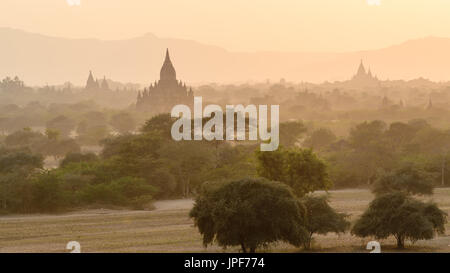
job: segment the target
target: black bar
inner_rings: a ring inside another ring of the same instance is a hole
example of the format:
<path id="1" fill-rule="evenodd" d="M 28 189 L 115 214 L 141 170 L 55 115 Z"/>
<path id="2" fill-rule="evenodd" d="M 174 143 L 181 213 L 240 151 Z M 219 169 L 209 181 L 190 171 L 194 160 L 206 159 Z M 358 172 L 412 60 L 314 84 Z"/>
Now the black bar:
<path id="1" fill-rule="evenodd" d="M 179 253 L 175 254 L 88 254 L 84 253 L 80 254 L 0 254 L 0 263 L 4 269 L 8 268 L 15 269 L 11 272 L 21 272 L 22 267 L 30 267 L 38 273 L 40 269 L 64 272 L 69 269 L 73 272 L 110 272 L 143 272 L 147 273 L 160 272 L 276 272 L 344 272 L 351 271 L 360 272 L 373 271 L 383 272 L 397 269 L 401 272 L 420 268 L 426 265 L 432 265 L 437 268 L 441 265 L 446 266 L 450 258 L 450 254 L 390 253 L 372 254 L 368 253 L 350 254 L 299 253 L 279 254 L 242 254 L 238 253 L 200 254 Z M 187 263 L 191 264 L 192 260 L 201 262 L 204 267 L 186 267 Z M 212 260 L 218 261 L 215 269 L 208 261 Z M 256 258 L 257 264 L 252 263 Z M 234 265 L 229 262 L 234 260 Z"/>

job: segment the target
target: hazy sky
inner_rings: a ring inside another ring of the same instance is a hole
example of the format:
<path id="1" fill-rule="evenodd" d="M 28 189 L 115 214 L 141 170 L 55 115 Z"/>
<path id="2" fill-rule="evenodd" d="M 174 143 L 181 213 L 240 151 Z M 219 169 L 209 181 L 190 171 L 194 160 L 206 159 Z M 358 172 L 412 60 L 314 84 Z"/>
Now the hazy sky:
<path id="1" fill-rule="evenodd" d="M 205 43 L 216 45 L 235 51 L 275 50 L 280 51 L 347 51 L 379 48 L 402 42 L 409 39 L 431 36 L 450 37 L 450 0 L 82 0 L 80 5 L 70 6 L 68 2 L 75 2 L 79 0 L 0 0 L 0 26 L 16 28 L 60 37 L 81 38 L 118 39 L 135 37 L 150 32 L 162 37 L 190 39 Z"/>

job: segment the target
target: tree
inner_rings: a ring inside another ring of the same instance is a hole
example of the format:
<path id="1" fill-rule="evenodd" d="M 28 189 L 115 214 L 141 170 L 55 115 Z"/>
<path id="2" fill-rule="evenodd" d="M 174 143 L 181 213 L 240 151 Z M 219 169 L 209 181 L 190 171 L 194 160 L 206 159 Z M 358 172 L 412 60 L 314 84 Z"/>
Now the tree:
<path id="1" fill-rule="evenodd" d="M 44 145 L 47 139 L 44 135 L 38 132 L 33 131 L 29 128 L 25 128 L 15 132 L 7 136 L 4 141 L 7 147 L 16 148 L 29 148 L 30 150 L 35 152 L 40 146 Z"/>
<path id="2" fill-rule="evenodd" d="M 49 141 L 57 141 L 60 135 L 60 132 L 57 130 L 49 129 L 47 128 L 45 132 L 45 135 Z"/>
<path id="3" fill-rule="evenodd" d="M 105 114 L 96 111 L 92 111 L 83 115 L 83 119 L 79 123 L 76 130 L 79 136 L 78 137 L 81 142 L 91 145 L 96 145 L 101 140 L 107 137 L 109 133 L 109 129 L 107 125 Z"/>
<path id="4" fill-rule="evenodd" d="M 32 154 L 30 150 L 25 148 L 15 149 L 8 149 L 0 147 L 0 173 L 14 172 L 19 169 L 25 168 L 30 170 L 35 169 L 42 168 L 43 164 L 43 157 L 40 155 Z"/>
<path id="5" fill-rule="evenodd" d="M 67 205 L 64 192 L 59 179 L 54 173 L 49 171 L 46 171 L 41 174 L 34 177 L 33 179 L 31 191 L 32 194 L 31 205 L 32 210 L 36 211 L 53 212 L 57 211 L 61 209 Z"/>
<path id="6" fill-rule="evenodd" d="M 351 129 L 349 139 L 349 144 L 352 151 L 352 156 L 354 163 L 352 167 L 358 172 L 358 176 L 368 184 L 370 184 L 374 178 L 378 169 L 382 169 L 392 165 L 393 159 L 392 150 L 384 138 L 384 134 L 387 126 L 384 122 L 377 120 L 370 122 L 364 122 Z"/>
<path id="7" fill-rule="evenodd" d="M 212 149 L 210 149 L 206 143 L 191 141 L 183 141 L 179 142 L 169 141 L 163 145 L 159 151 L 159 156 L 165 164 L 164 164 L 178 180 L 178 188 L 179 192 L 182 196 L 187 197 L 197 188 L 202 184 L 205 173 L 213 168 L 213 161 L 211 160 L 214 156 Z"/>
<path id="8" fill-rule="evenodd" d="M 205 247 L 215 241 L 221 246 L 240 246 L 243 252 L 255 252 L 257 248 L 262 247 L 277 241 L 285 241 L 298 247 L 305 242 L 307 235 L 304 226 L 304 209 L 287 186 L 282 184 L 264 179 L 245 179 L 236 181 L 221 183 L 209 183 L 203 187 L 201 194 L 197 197 L 193 208 L 190 214 L 203 237 L 203 243 Z"/>
<path id="9" fill-rule="evenodd" d="M 337 139 L 335 135 L 331 130 L 323 128 L 319 128 L 321 129 L 316 130 L 305 140 L 304 145 L 307 147 L 315 149 L 320 150 L 326 147 L 332 143 Z"/>
<path id="10" fill-rule="evenodd" d="M 90 184 L 83 188 L 80 195 L 83 201 L 88 204 L 95 203 L 109 204 L 123 206 L 130 206 L 136 209 L 143 209 L 146 204 L 151 201 L 153 196 L 157 191 L 158 189 L 148 184 L 144 179 L 132 177 L 122 177 L 109 182 L 111 183 Z"/>
<path id="11" fill-rule="evenodd" d="M 291 187 L 297 196 L 301 197 L 310 192 L 317 190 L 326 190 L 331 186 L 331 182 L 328 177 L 327 167 L 325 163 L 320 159 L 309 149 L 301 149 L 295 148 L 286 150 L 280 147 L 277 151 L 267 152 L 258 151 L 257 156 L 259 164 L 258 169 L 259 176 L 275 181 L 279 181 L 284 183 Z"/>
<path id="12" fill-rule="evenodd" d="M 37 149 L 39 153 L 45 156 L 53 156 L 56 160 L 63 157 L 69 153 L 80 153 L 81 149 L 78 143 L 74 140 L 69 138 L 67 139 L 58 139 L 59 132 L 47 129 L 46 133 L 48 140 L 44 143 Z"/>
<path id="13" fill-rule="evenodd" d="M 72 163 L 89 162 L 96 161 L 98 160 L 98 156 L 93 153 L 87 153 L 85 154 L 81 153 L 71 152 L 67 154 L 66 155 L 62 161 L 61 160 L 60 167 L 63 167 L 68 165 L 68 164 Z"/>
<path id="14" fill-rule="evenodd" d="M 436 233 L 440 234 L 444 233 L 447 214 L 438 208 L 436 204 L 432 203 L 425 203 L 414 199 L 401 192 L 393 192 L 376 197 L 370 204 L 369 207 L 357 221 L 352 229 L 352 234 L 361 237 L 373 236 L 378 239 L 383 239 L 392 235 L 397 239 L 397 248 L 404 248 L 405 244 L 405 240 L 411 240 L 413 243 L 418 240 L 428 239 L 432 239 Z"/>
<path id="15" fill-rule="evenodd" d="M 35 171 L 43 167 L 43 157 L 40 155 L 32 154 L 29 149 L 24 148 L 18 149 L 6 149 L 0 147 L 0 199 L 1 209 L 7 211 L 21 211 L 23 212 L 28 211 L 27 200 L 30 200 L 29 194 L 30 192 L 30 177 Z"/>
<path id="16" fill-rule="evenodd" d="M 389 128 L 385 133 L 385 135 L 392 149 L 400 149 L 405 145 L 409 144 L 414 137 L 416 132 L 416 130 L 411 125 L 400 122 L 395 122 L 391 124 L 390 124 Z"/>
<path id="17" fill-rule="evenodd" d="M 145 133 L 152 132 L 160 134 L 160 135 L 166 139 L 172 139 L 171 133 L 171 129 L 173 124 L 176 119 L 172 118 L 170 114 L 159 114 L 150 119 L 146 121 L 144 125 L 141 129 L 141 131 Z"/>
<path id="18" fill-rule="evenodd" d="M 121 134 L 129 133 L 129 132 L 134 130 L 136 127 L 136 123 L 132 116 L 128 113 L 122 112 L 123 113 L 119 113 L 112 116 L 109 124 Z"/>
<path id="19" fill-rule="evenodd" d="M 101 155 L 104 159 L 108 159 L 114 164 L 114 170 L 122 176 L 133 176 L 145 178 L 149 178 L 160 164 L 158 161 L 158 150 L 162 145 L 160 136 L 153 133 L 144 133 L 146 134 L 130 135 L 125 135 L 109 138 L 103 141 L 102 143 L 104 147 Z"/>
<path id="20" fill-rule="evenodd" d="M 327 196 L 321 196 L 319 197 L 310 195 L 305 197 L 301 200 L 306 209 L 306 223 L 305 227 L 308 232 L 308 239 L 304 245 L 306 249 L 311 249 L 312 238 L 313 234 L 326 234 L 330 232 L 340 233 L 344 233 L 350 226 L 350 222 L 346 221 L 347 215 L 343 213 L 337 213 L 328 203 Z"/>
<path id="21" fill-rule="evenodd" d="M 280 137 L 280 144 L 286 147 L 294 147 L 298 140 L 301 135 L 306 132 L 306 128 L 302 122 L 298 121 L 290 121 L 286 122 L 280 123 L 279 127 Z"/>
<path id="22" fill-rule="evenodd" d="M 373 187 L 372 191 L 377 195 L 383 194 L 395 191 L 399 191 L 403 192 L 407 194 L 417 195 L 429 195 L 433 194 L 433 186 L 431 176 L 424 172 L 424 171 L 410 165 L 409 165 L 387 173 L 382 174 L 376 181 Z"/>
<path id="23" fill-rule="evenodd" d="M 76 124 L 75 121 L 63 115 L 60 115 L 48 121 L 46 125 L 47 129 L 54 130 L 58 131 L 63 137 L 69 137 L 71 132 L 75 129 Z"/>
<path id="24" fill-rule="evenodd" d="M 144 179 L 131 177 L 122 177 L 111 182 L 111 187 L 113 191 L 117 193 L 120 198 L 118 203 L 120 204 L 129 205 L 136 209 L 143 209 L 145 204 L 151 201 L 154 194 L 157 193 L 158 189 L 148 184 Z"/>
<path id="25" fill-rule="evenodd" d="M 109 133 L 109 128 L 105 125 L 101 125 L 89 127 L 88 126 L 83 120 L 79 125 L 77 129 L 77 131 L 79 134 L 77 140 L 81 142 L 82 143 L 89 145 L 98 145 L 100 141 L 108 137 Z"/>

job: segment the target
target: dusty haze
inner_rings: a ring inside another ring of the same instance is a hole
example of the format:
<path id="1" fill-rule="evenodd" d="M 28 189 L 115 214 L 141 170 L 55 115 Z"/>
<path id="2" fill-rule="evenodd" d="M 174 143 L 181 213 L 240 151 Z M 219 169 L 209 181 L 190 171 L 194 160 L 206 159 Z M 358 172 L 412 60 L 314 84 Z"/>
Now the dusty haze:
<path id="1" fill-rule="evenodd" d="M 450 39 L 450 26 L 447 22 L 450 1 L 424 0 L 348 0 L 344 1 L 328 0 L 303 1 L 293 0 L 242 0 L 219 1 L 197 0 L 186 1 L 182 0 L 157 1 L 81 0 L 79 5 L 70 5 L 76 0 L 1 0 L 0 10 L 4 11 L 0 17 L 0 77 L 17 75 L 32 85 L 59 84 L 68 81 L 78 85 L 84 84 L 89 70 L 93 70 L 96 77 L 100 78 L 104 76 L 119 81 L 146 84 L 157 79 L 165 48 L 170 48 L 180 77 L 192 84 L 211 82 L 237 82 L 275 80 L 282 78 L 297 82 L 305 81 L 316 82 L 344 80 L 351 78 L 361 58 L 380 79 L 409 79 L 424 77 L 436 81 L 446 81 L 450 79 L 446 72 L 450 70 Z"/>
<path id="2" fill-rule="evenodd" d="M 381 79 L 412 79 L 422 77 L 437 81 L 450 81 L 450 39 L 430 37 L 408 41 L 400 44 L 376 50 L 359 51 L 344 53 L 308 53 L 258 52 L 248 53 L 229 51 L 217 46 L 212 46 L 189 40 L 159 38 L 151 33 L 135 38 L 122 40 L 68 39 L 45 36 L 7 28 L 0 28 L 0 77 L 17 75 L 31 85 L 59 84 L 69 81 L 77 85 L 84 85 L 89 71 L 92 70 L 97 78 L 105 77 L 119 81 L 147 84 L 158 79 L 166 48 L 170 48 L 179 78 L 191 84 L 214 82 L 234 83 L 238 82 L 271 80 L 276 82 L 281 78 L 296 82 L 307 81 L 311 82 L 338 81 L 350 79 L 354 74 L 361 59 L 371 71 Z"/>
<path id="3" fill-rule="evenodd" d="M 81 6 L 69 6 L 66 0 L 1 0 L 0 5 L 1 14 L 0 26 L 17 28 L 58 37 L 79 38 L 121 39 L 140 36 L 144 33 L 151 32 L 161 37 L 169 37 L 194 40 L 223 47 L 233 51 L 326 51 L 339 52 L 381 48 L 409 40 L 430 36 L 450 37 L 450 24 L 448 24 L 449 1 L 435 0 L 380 0 L 380 5 L 369 5 L 367 0 L 346 0 L 342 1 L 330 0 L 230 0 L 226 1 L 192 0 L 145 1 L 141 0 L 81 0 Z"/>

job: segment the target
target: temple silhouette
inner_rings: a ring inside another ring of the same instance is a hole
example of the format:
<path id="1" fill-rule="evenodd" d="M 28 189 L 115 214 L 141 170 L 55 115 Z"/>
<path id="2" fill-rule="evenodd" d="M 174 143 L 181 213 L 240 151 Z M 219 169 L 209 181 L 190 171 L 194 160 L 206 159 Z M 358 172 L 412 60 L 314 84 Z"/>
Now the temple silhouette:
<path id="1" fill-rule="evenodd" d="M 362 86 L 371 86 L 378 85 L 379 81 L 377 77 L 373 75 L 370 68 L 366 71 L 362 59 L 361 61 L 356 74 L 352 77 L 351 82 L 353 85 Z"/>
<path id="2" fill-rule="evenodd" d="M 85 88 L 85 90 L 93 91 L 96 90 L 109 90 L 109 86 L 105 76 L 103 80 L 100 84 L 98 79 L 94 79 L 94 77 L 92 71 L 90 71 L 89 74 L 87 82 Z"/>
<path id="3" fill-rule="evenodd" d="M 142 91 L 139 91 L 136 104 L 136 109 L 143 111 L 148 111 L 154 114 L 163 113 L 170 113 L 173 106 L 180 104 L 184 104 L 189 106 L 193 104 L 193 93 L 192 88 L 188 88 L 185 83 L 183 83 L 176 78 L 176 71 L 171 61 L 168 48 L 167 50 L 164 62 L 160 72 L 160 79 Z"/>

